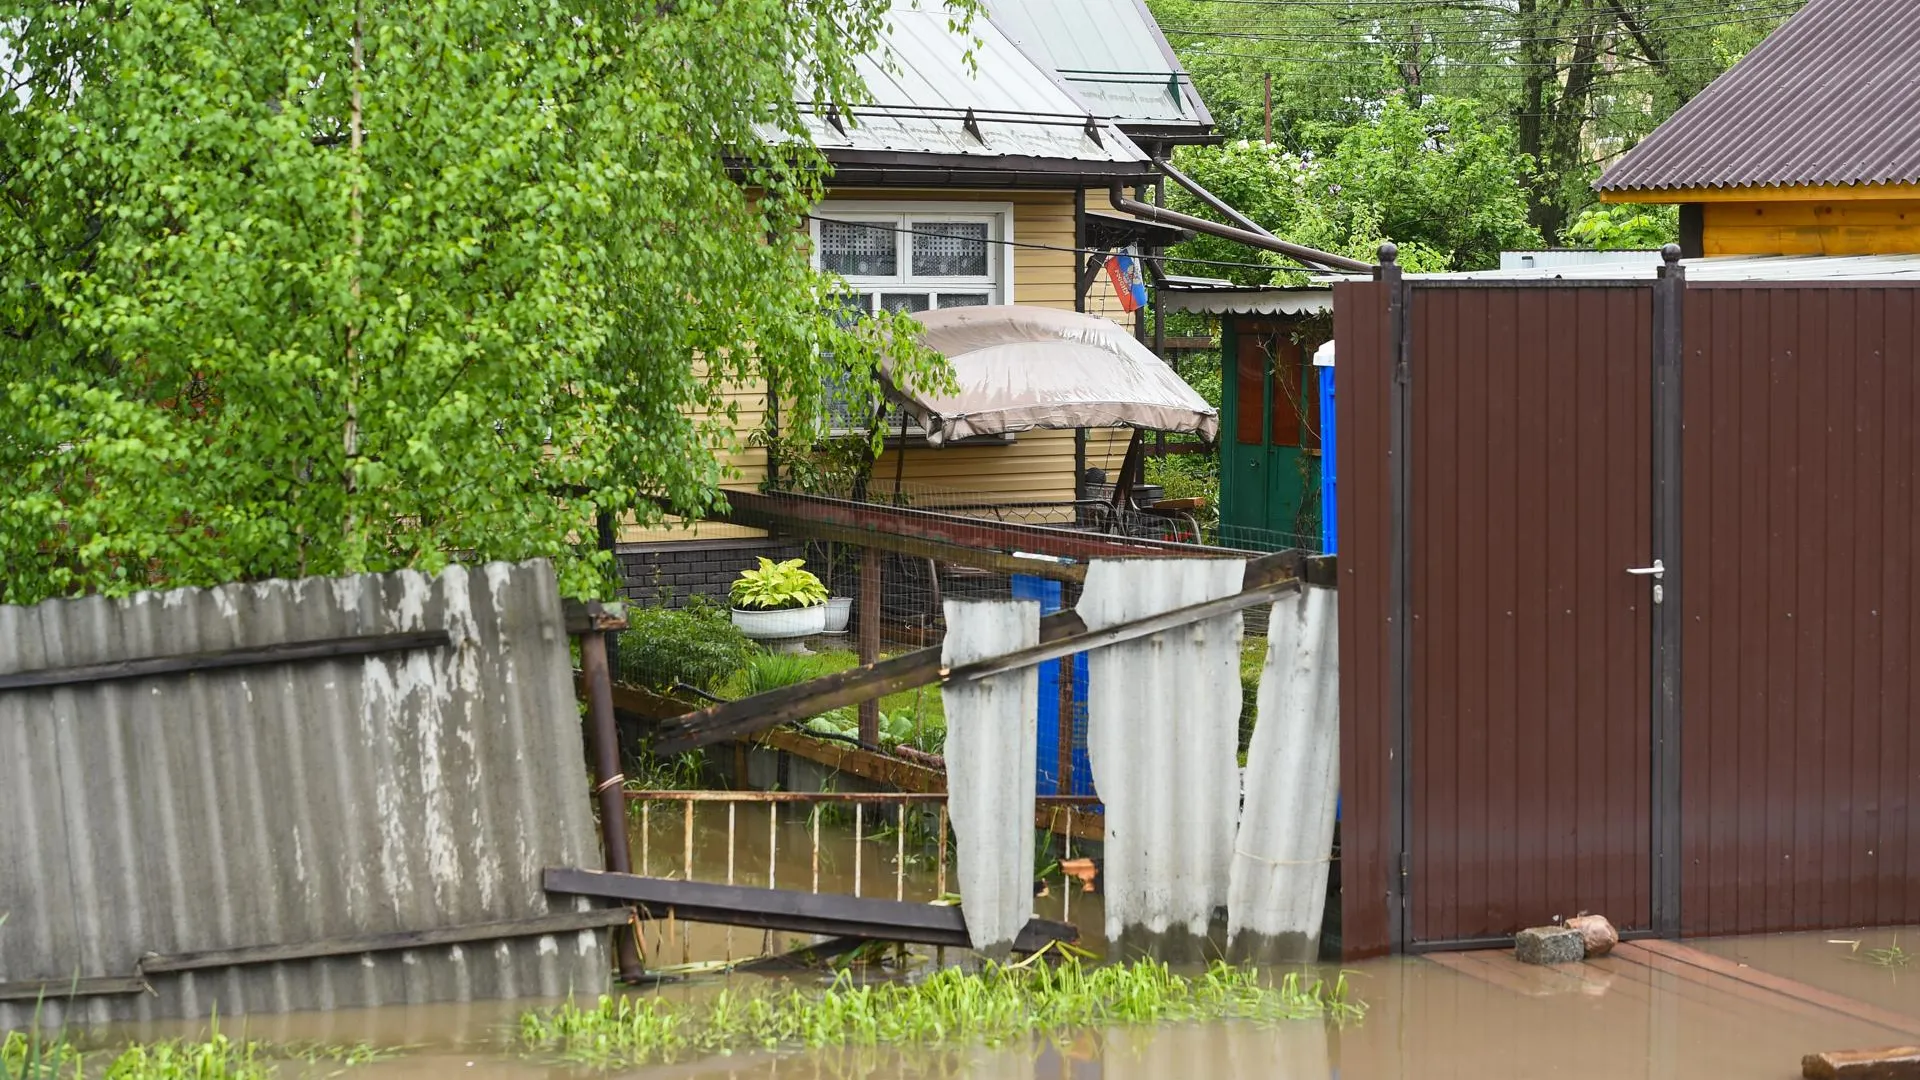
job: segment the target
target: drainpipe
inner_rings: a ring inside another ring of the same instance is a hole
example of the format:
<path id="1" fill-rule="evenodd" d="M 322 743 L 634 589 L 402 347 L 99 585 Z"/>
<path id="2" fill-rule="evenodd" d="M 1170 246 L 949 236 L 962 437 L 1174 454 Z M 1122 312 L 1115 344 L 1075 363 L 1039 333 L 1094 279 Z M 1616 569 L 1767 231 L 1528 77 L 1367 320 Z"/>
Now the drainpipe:
<path id="1" fill-rule="evenodd" d="M 1236 227 L 1278 240 L 1274 234 L 1243 214 L 1194 180 L 1180 171 L 1167 160 L 1156 158 L 1152 162 L 1166 177 L 1171 179 L 1224 217 Z M 1155 205 L 1164 205 L 1164 200 L 1156 198 Z"/>
<path id="2" fill-rule="evenodd" d="M 1116 183 L 1110 189 L 1110 197 L 1116 209 L 1144 220 L 1168 224 L 1238 242 L 1257 249 L 1273 251 L 1307 265 L 1309 269 L 1321 268 L 1359 273 L 1371 273 L 1376 266 L 1359 260 L 1299 245 L 1257 232 L 1225 225 L 1171 210 L 1155 207 L 1126 196 L 1122 187 Z"/>

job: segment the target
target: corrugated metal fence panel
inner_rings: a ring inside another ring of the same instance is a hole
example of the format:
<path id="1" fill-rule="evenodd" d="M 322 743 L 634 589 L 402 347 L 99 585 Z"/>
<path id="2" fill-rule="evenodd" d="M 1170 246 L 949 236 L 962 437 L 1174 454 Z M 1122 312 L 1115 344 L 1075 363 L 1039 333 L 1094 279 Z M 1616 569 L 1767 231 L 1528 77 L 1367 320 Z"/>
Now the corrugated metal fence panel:
<path id="1" fill-rule="evenodd" d="M 1682 931 L 1700 935 L 1920 922 L 1920 833 L 1912 818 L 1920 797 L 1920 739 L 1913 731 L 1914 669 L 1920 662 L 1920 604 L 1915 604 L 1916 426 L 1920 411 L 1914 368 L 1920 357 L 1915 291 L 1908 288 L 1689 288 L 1684 311 L 1683 575 Z"/>
<path id="2" fill-rule="evenodd" d="M 1336 399 L 1340 437 L 1339 612 L 1341 788 L 1339 834 L 1343 956 L 1351 960 L 1385 953 L 1392 947 L 1386 888 L 1397 854 L 1389 851 L 1390 815 L 1398 812 L 1389 783 L 1393 767 L 1388 710 L 1389 555 L 1390 515 L 1388 405 L 1393 356 L 1386 318 L 1390 287 L 1376 281 L 1334 284 L 1335 334 L 1339 392 Z"/>
<path id="3" fill-rule="evenodd" d="M 560 605 L 551 566 L 541 561 L 445 571 L 236 585 L 0 608 L 0 673 L 339 637 L 446 628 L 452 647 L 0 693 L 0 912 L 0 981 L 132 976 L 140 957 L 460 926 L 549 913 L 540 870 L 597 859 Z M 609 965 L 598 934 L 581 934 L 150 977 L 155 994 L 85 999 L 71 1014 L 50 1001 L 43 1021 L 220 1014 L 600 991 Z M 0 1029 L 30 1021 L 34 1005 L 0 1005 Z"/>
<path id="4" fill-rule="evenodd" d="M 1410 852 L 1409 914 L 1414 945 L 1494 938 L 1583 909 L 1605 913 L 1625 931 L 1650 923 L 1649 706 L 1649 583 L 1624 571 L 1647 564 L 1650 539 L 1650 291 L 1643 287 L 1526 289 L 1416 288 L 1412 305 Z"/>
<path id="5" fill-rule="evenodd" d="M 1129 954 L 1133 945 L 1167 958 L 1196 959 L 1213 954 L 1204 946 L 1212 913 L 1226 904 L 1240 793 L 1237 753 L 1241 700 L 1237 672 L 1243 629 L 1239 612 L 1090 652 L 1089 747 L 1095 782 L 1104 802 L 1105 862 L 1103 877 L 1107 936 Z M 1099 629 L 1233 594 L 1242 588 L 1245 562 L 1222 559 L 1093 560 L 1077 609 L 1089 629 Z"/>
<path id="6" fill-rule="evenodd" d="M 990 678 L 946 686 L 941 690 L 949 731 L 945 748 L 950 814 L 956 840 L 956 866 L 969 937 L 975 949 L 1003 959 L 1033 913 L 1034 810 L 1036 790 L 1038 672 L 1031 666 Z M 942 665 L 951 668 L 1004 655 L 1039 643 L 1040 604 L 1031 600 L 948 600 L 943 605 L 948 630 L 942 648 Z"/>
<path id="7" fill-rule="evenodd" d="M 1336 598 L 1332 589 L 1309 587 L 1272 605 L 1266 658 L 1258 694 L 1258 718 L 1248 751 L 1243 807 L 1233 859 L 1229 893 L 1229 943 L 1233 959 L 1273 963 L 1317 961 L 1335 821 L 1339 766 Z"/>

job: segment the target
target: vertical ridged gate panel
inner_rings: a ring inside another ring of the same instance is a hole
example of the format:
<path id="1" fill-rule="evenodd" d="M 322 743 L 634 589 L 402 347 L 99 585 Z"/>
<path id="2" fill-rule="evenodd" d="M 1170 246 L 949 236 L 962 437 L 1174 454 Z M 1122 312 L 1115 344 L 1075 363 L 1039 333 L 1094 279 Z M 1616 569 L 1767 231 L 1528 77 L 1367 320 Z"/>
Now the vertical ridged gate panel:
<path id="1" fill-rule="evenodd" d="M 1414 947 L 1496 938 L 1585 909 L 1605 913 L 1626 931 L 1650 925 L 1650 582 L 1625 571 L 1649 563 L 1651 532 L 1651 291 L 1643 287 L 1451 288 L 1415 284 L 1411 309 L 1411 694 L 1408 742 L 1411 873 L 1408 910 Z"/>
<path id="2" fill-rule="evenodd" d="M 1916 363 L 1920 334 L 1913 289 L 1892 287 L 1695 287 L 1687 291 L 1684 338 L 1684 589 L 1682 785 L 1682 932 L 1703 935 L 1911 923 L 1920 917 L 1920 832 L 1911 821 L 1920 782 L 1912 720 L 1917 634 L 1915 588 Z"/>
<path id="3" fill-rule="evenodd" d="M 1388 900 L 1389 875 L 1397 873 L 1397 852 L 1390 851 L 1391 817 L 1399 813 L 1397 797 L 1390 787 L 1393 768 L 1388 696 L 1390 486 L 1389 481 L 1389 392 L 1393 359 L 1386 308 L 1391 287 L 1379 282 L 1353 282 L 1334 285 L 1338 428 L 1341 433 L 1339 612 L 1341 787 L 1339 833 L 1343 956 L 1350 959 L 1383 954 L 1393 946 Z"/>

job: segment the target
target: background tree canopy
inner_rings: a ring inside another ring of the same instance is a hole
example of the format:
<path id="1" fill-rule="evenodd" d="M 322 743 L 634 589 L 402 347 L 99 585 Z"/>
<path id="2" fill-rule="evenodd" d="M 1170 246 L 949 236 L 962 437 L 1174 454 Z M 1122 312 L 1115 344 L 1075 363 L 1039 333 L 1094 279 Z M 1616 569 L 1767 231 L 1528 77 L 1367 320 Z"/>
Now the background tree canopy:
<path id="1" fill-rule="evenodd" d="M 728 435 L 727 382 L 768 377 L 797 425 L 818 411 L 823 385 L 848 364 L 853 392 L 865 391 L 887 327 L 840 328 L 827 313 L 826 282 L 810 268 L 803 214 L 820 196 L 824 161 L 804 140 L 795 86 L 819 100 L 860 100 L 852 60 L 875 46 L 884 0 L 733 0 L 652 5 L 586 0 L 308 0 L 216 6 L 172 0 L 77 5 L 61 0 L 5 0 L 0 14 L 0 348 L 7 377 L 0 410 L 0 598 L 15 603 L 84 592 L 413 566 L 430 572 L 449 561 L 554 555 L 570 595 L 596 590 L 595 514 L 708 508 L 721 475 L 711 447 Z"/>
<path id="2" fill-rule="evenodd" d="M 1420 259 L 1417 268 L 1490 266 L 1501 246 L 1530 243 L 1638 246 L 1673 238 L 1670 210 L 1605 211 L 1571 235 L 1567 231 L 1594 202 L 1590 184 L 1604 166 L 1621 155 L 1801 6 L 1802 0 L 1149 0 L 1149 5 L 1227 136 L 1256 143 L 1266 136 L 1269 85 L 1273 154 L 1242 146 L 1184 149 L 1178 160 L 1216 190 L 1235 186 L 1225 174 L 1243 167 L 1259 172 L 1279 162 L 1320 162 L 1321 179 L 1296 197 L 1269 199 L 1255 218 L 1284 237 L 1353 253 L 1389 238 Z M 1336 176 L 1378 177 L 1406 169 L 1406 189 L 1379 182 L 1358 197 Z M 1413 141 L 1415 119 L 1429 132 L 1424 144 Z M 1466 193 L 1494 197 L 1492 205 L 1465 201 Z"/>

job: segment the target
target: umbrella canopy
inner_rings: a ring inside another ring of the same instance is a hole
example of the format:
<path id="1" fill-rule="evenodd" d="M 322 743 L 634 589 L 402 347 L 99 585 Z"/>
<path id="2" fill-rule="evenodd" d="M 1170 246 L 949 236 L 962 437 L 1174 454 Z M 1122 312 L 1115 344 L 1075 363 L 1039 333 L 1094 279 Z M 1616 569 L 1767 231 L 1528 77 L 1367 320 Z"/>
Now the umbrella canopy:
<path id="1" fill-rule="evenodd" d="M 888 380 L 889 394 L 922 424 L 932 446 L 963 438 L 1047 428 L 1119 427 L 1192 433 L 1212 442 L 1218 432 L 1218 413 L 1164 362 L 1117 324 L 1097 316 L 1035 306 L 977 306 L 926 311 L 913 316 L 926 328 L 918 340 L 950 360 L 958 387 L 952 394 L 904 391 Z M 891 365 L 883 363 L 883 375 L 891 375 Z"/>

